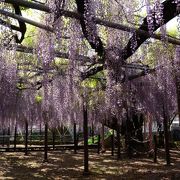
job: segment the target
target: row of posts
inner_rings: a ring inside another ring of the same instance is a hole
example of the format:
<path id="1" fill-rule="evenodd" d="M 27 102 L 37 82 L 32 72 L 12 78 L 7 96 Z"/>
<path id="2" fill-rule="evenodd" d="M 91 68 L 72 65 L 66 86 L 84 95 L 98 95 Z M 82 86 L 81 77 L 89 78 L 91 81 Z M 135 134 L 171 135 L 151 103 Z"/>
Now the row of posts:
<path id="1" fill-rule="evenodd" d="M 88 160 L 89 162 L 88 143 L 88 124 L 87 109 L 84 105 L 83 114 L 83 122 L 84 142 L 84 174 L 88 174 L 89 173 Z M 164 122 L 165 142 L 165 147 L 166 159 L 167 165 L 170 165 L 170 160 L 169 143 L 169 139 L 168 128 L 167 119 L 168 118 L 164 117 Z M 48 123 L 45 123 L 45 127 L 44 146 L 44 162 L 47 162 L 48 160 Z M 117 159 L 119 159 L 121 158 L 120 139 L 120 135 L 119 128 L 117 128 Z M 28 155 L 28 123 L 26 120 L 25 125 L 25 131 L 26 129 L 25 136 L 25 155 Z M 74 153 L 77 153 L 78 144 L 77 143 L 77 138 L 76 125 L 74 122 Z M 155 135 L 154 138 L 154 162 L 157 162 L 157 139 Z M 114 156 L 114 129 L 111 138 L 111 152 L 112 156 Z M 15 126 L 14 145 L 14 151 L 16 151 L 17 131 L 17 126 Z M 100 152 L 100 143 L 101 139 L 99 134 L 98 136 L 97 151 L 98 155 Z M 55 135 L 53 132 L 53 149 L 55 149 Z M 8 128 L 8 133 L 10 136 L 10 128 Z M 92 129 L 92 138 L 94 135 L 94 133 Z"/>

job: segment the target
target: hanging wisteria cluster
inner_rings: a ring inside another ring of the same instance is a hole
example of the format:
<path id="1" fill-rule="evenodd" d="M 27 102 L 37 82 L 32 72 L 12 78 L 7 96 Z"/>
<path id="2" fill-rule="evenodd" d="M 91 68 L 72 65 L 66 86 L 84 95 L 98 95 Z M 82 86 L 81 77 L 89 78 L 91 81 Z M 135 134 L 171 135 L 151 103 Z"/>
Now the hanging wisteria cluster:
<path id="1" fill-rule="evenodd" d="M 17 56 L 21 58 L 21 63 L 26 61 L 27 55 L 22 56 L 16 53 L 17 45 L 14 41 L 15 35 L 13 31 L 9 31 L 7 26 L 0 26 L 3 35 L 0 40 L 0 48 L 1 52 L 0 59 L 0 116 L 3 126 L 7 126 L 18 123 L 22 128 L 26 121 L 30 124 L 48 123 L 53 128 L 62 124 L 64 125 L 81 124 L 83 119 L 83 106 L 88 105 L 88 117 L 90 123 L 106 122 L 106 120 L 115 121 L 119 124 L 125 119 L 129 109 L 137 109 L 144 113 L 149 113 L 156 122 L 161 123 L 163 118 L 163 111 L 165 110 L 169 119 L 177 110 L 177 96 L 179 89 L 176 82 L 179 82 L 179 66 L 179 47 L 173 48 L 177 50 L 173 53 L 168 51 L 168 47 L 166 42 L 157 47 L 158 58 L 154 56 L 154 72 L 148 75 L 145 72 L 143 76 L 138 78 L 130 78 L 135 74 L 142 73 L 143 69 L 134 68 L 128 69 L 129 62 L 134 65 L 141 53 L 139 52 L 129 61 L 126 61 L 146 39 L 142 40 L 139 34 L 133 29 L 130 34 L 132 37 L 128 43 L 130 33 L 126 33 L 105 27 L 98 26 L 94 18 L 103 16 L 108 19 L 113 19 L 120 23 L 125 22 L 135 24 L 137 20 L 133 16 L 135 10 L 131 1 L 127 1 L 121 6 L 111 5 L 113 1 L 93 0 L 89 0 L 68 2 L 63 0 L 48 0 L 45 5 L 50 8 L 51 12 L 42 14 L 43 23 L 47 26 L 51 27 L 54 31 L 39 30 L 36 44 L 33 53 L 36 69 L 36 78 L 30 82 L 36 87 L 31 89 L 22 84 L 30 81 L 22 78 L 22 74 L 18 72 Z M 151 36 L 157 28 L 160 27 L 163 42 L 167 34 L 163 13 L 164 7 L 160 0 L 155 0 L 153 6 L 151 1 L 147 0 L 140 3 L 140 6 L 146 5 L 147 11 L 147 17 L 144 21 L 147 25 L 147 30 Z M 68 8 L 72 9 L 76 8 L 80 20 L 67 18 L 62 16 L 62 10 L 68 10 Z M 93 76 L 89 79 L 84 78 L 83 74 L 94 68 L 99 68 L 100 66 L 104 69 L 103 73 Z M 65 52 L 66 59 L 56 57 L 57 52 Z M 88 87 L 87 81 L 91 82 L 95 80 L 96 84 L 92 87 Z M 127 53 L 122 47 L 127 44 L 130 49 Z M 147 57 L 144 53 L 140 58 L 142 62 Z M 179 1 L 174 1 L 177 6 L 177 11 L 179 11 Z M 115 1 L 117 5 L 121 4 L 120 1 Z M 87 57 L 91 52 L 95 52 L 89 57 Z M 36 101 L 37 96 L 42 100 Z M 28 77 L 26 72 L 23 75 Z M 126 9 L 130 17 L 127 16 Z M 36 85 L 40 85 L 37 90 Z M 85 79 L 86 83 L 81 82 Z M 7 20 L 6 17 L 0 17 Z M 102 13 L 103 8 L 105 12 Z"/>
<path id="2" fill-rule="evenodd" d="M 134 92 L 134 96 L 136 101 L 137 108 L 141 109 L 145 112 L 146 112 L 150 113 L 154 121 L 156 121 L 160 124 L 162 124 L 163 120 L 163 111 L 165 110 L 169 119 L 172 118 L 173 114 L 178 112 L 177 111 L 177 98 L 175 81 L 174 76 L 174 69 L 169 69 L 170 66 L 172 66 L 171 62 L 164 62 L 164 64 L 162 65 L 157 66 L 156 72 L 151 75 L 147 75 L 146 77 L 136 79 L 138 80 L 132 80 L 132 87 Z M 160 58 L 162 62 L 164 57 Z"/>

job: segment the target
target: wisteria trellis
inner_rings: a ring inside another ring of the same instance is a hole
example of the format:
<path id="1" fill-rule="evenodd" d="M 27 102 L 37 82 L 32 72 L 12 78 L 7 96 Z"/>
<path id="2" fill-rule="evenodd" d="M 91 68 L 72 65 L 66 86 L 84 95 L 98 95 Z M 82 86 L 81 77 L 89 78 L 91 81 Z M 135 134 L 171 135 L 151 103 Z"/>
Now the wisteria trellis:
<path id="1" fill-rule="evenodd" d="M 57 126 L 62 123 L 66 124 L 72 122 L 81 123 L 82 119 L 82 99 L 83 91 L 89 91 L 83 86 L 82 81 L 87 73 L 92 72 L 93 75 L 100 70 L 105 69 L 103 79 L 100 74 L 101 81 L 105 81 L 106 85 L 106 91 L 102 93 L 101 85 L 91 88 L 88 99 L 94 98 L 95 94 L 101 94 L 101 96 L 96 96 L 96 103 L 89 104 L 89 115 L 93 122 L 100 122 L 105 118 L 110 118 L 115 115 L 121 125 L 123 117 L 124 105 L 125 100 L 133 98 L 128 96 L 135 96 L 137 107 L 145 109 L 153 116 L 154 120 L 161 121 L 162 116 L 161 105 L 163 102 L 168 105 L 167 110 L 170 117 L 173 112 L 178 112 L 177 99 L 177 94 L 175 77 L 179 76 L 179 70 L 178 66 L 179 60 L 178 51 L 176 46 L 176 53 L 162 53 L 159 59 L 155 64 L 155 72 L 145 77 L 134 79 L 131 83 L 132 89 L 129 88 L 129 77 L 137 73 L 143 73 L 139 70 L 130 70 L 126 66 L 126 59 L 130 57 L 147 38 L 133 31 L 129 42 L 129 34 L 124 32 L 114 30 L 96 25 L 94 17 L 98 17 L 102 16 L 107 19 L 113 17 L 120 23 L 126 20 L 133 20 L 133 5 L 147 6 L 147 18 L 143 20 L 144 23 L 140 29 L 148 31 L 150 35 L 157 29 L 161 27 L 160 31 L 164 45 L 160 45 L 163 50 L 157 48 L 157 54 L 161 50 L 165 52 L 167 48 L 166 29 L 165 24 L 171 19 L 165 15 L 166 3 L 172 4 L 174 16 L 179 13 L 179 1 L 175 1 L 167 0 L 162 4 L 160 0 L 156 0 L 153 4 L 148 0 L 144 2 L 132 2 L 127 1 L 124 6 L 120 6 L 121 1 L 92 0 L 74 1 L 55 0 L 47 2 L 46 6 L 50 8 L 52 12 L 44 15 L 44 24 L 54 28 L 54 33 L 42 30 L 39 30 L 37 44 L 33 56 L 38 59 L 37 63 L 42 69 L 42 77 L 36 81 L 41 84 L 42 88 L 38 90 L 43 97 L 42 102 L 38 105 L 42 108 L 38 108 L 37 103 L 34 99 L 37 94 L 37 88 L 19 90 L 19 76 L 17 67 L 16 52 L 17 45 L 13 40 L 14 31 L 9 31 L 9 26 L 1 26 L 2 37 L 1 38 L 1 46 L 2 52 L 0 64 L 1 72 L 0 92 L 1 100 L 1 119 L 5 127 L 10 125 L 10 121 L 13 125 L 16 121 L 20 124 L 27 120 L 31 123 L 39 123 L 42 118 L 41 113 L 45 111 L 49 114 L 49 121 L 53 126 Z M 59 72 L 54 64 L 55 52 L 58 46 L 58 49 L 64 48 L 68 56 L 69 60 L 63 73 Z M 74 19 L 65 20 L 60 9 L 76 11 L 83 17 L 79 21 Z M 82 55 L 86 56 L 91 49 L 95 50 L 88 63 L 83 63 L 77 60 L 77 55 Z M 1 2 L 1 7 L 11 10 L 7 5 L 6 0 Z M 1 18 L 6 21 L 8 17 L 2 15 Z M 129 16 L 124 14 L 132 9 Z M 129 61 L 136 61 L 132 56 Z M 99 79 L 98 75 L 92 78 Z M 26 58 L 24 54 L 22 61 Z M 35 81 L 31 84 L 36 85 Z M 119 41 L 115 41 L 116 37 Z M 11 47 L 12 51 L 8 51 Z"/>

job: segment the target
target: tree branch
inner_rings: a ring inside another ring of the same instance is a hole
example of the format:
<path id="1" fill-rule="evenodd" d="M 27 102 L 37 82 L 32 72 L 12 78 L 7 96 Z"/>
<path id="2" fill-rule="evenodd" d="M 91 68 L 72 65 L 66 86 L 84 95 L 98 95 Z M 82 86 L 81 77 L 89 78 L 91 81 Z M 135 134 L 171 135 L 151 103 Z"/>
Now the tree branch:
<path id="1" fill-rule="evenodd" d="M 11 24 L 1 19 L 0 20 L 0 24 L 9 28 L 13 30 L 20 31 L 20 28 L 17 26 Z"/>
<path id="2" fill-rule="evenodd" d="M 139 48 L 141 44 L 147 40 L 149 38 L 144 34 L 137 34 L 139 33 L 135 31 L 129 41 L 125 48 L 123 50 L 124 54 L 124 58 L 125 60 L 130 57 L 130 56 L 134 54 L 135 51 Z M 178 15 L 179 13 L 177 10 L 177 6 L 174 2 L 174 0 L 167 0 L 162 3 L 163 7 L 163 23 L 165 24 Z M 147 18 L 148 17 L 144 18 L 143 22 L 139 29 L 139 31 L 143 31 L 148 32 L 148 25 Z M 155 16 L 155 8 L 152 12 L 153 16 L 153 21 L 152 23 L 154 28 L 153 31 L 156 31 L 162 25 L 157 24 Z M 161 35 L 160 34 L 158 38 L 156 34 L 155 36 L 156 36 L 155 38 L 160 40 L 164 38 Z M 137 46 L 132 49 L 134 40 L 136 40 L 137 44 Z M 172 40 L 171 38 L 167 38 L 167 40 L 168 42 Z M 174 42 L 176 42 L 176 39 L 173 39 Z"/>
<path id="3" fill-rule="evenodd" d="M 40 28 L 48 31 L 53 32 L 53 28 L 42 24 L 40 23 L 38 23 L 29 19 L 23 17 L 7 11 L 0 9 L 0 14 L 2 14 L 8 17 L 10 17 L 18 20 L 18 21 L 27 23 Z"/>
<path id="4" fill-rule="evenodd" d="M 149 37 L 151 37 L 149 33 L 148 32 L 148 25 L 147 18 L 148 17 L 144 18 L 143 24 L 141 26 L 138 30 L 134 32 L 127 45 L 119 52 L 121 59 L 122 57 L 121 62 L 123 59 L 123 61 L 127 60 L 130 56 L 134 54 L 136 50 L 140 47 L 142 43 L 146 41 Z M 166 0 L 166 1 L 162 3 L 163 7 L 163 16 L 164 24 L 165 24 L 172 19 L 177 16 L 180 12 L 178 10 L 177 12 L 177 7 L 175 3 L 174 2 L 173 4 L 174 0 Z M 96 68 L 94 68 L 94 70 L 92 69 L 88 72 L 86 72 L 87 77 L 92 76 L 92 70 L 95 74 L 99 72 L 100 71 Z M 160 25 L 156 23 L 155 14 L 153 18 L 154 30 L 152 31 L 156 31 L 161 25 Z M 112 23 L 110 22 L 107 23 L 112 26 L 121 28 L 125 30 L 125 29 L 126 28 L 121 25 L 110 24 Z M 136 41 L 137 44 L 134 48 L 134 41 Z M 161 35 L 159 35 L 158 39 L 160 38 L 161 41 Z M 174 39 L 172 39 L 176 42 L 178 40 Z M 158 35 L 156 35 L 155 34 L 156 40 Z M 166 39 L 171 41 L 171 38 Z M 127 31 L 130 30 L 129 27 Z M 154 11 L 155 13 L 155 10 Z M 179 45 L 179 42 L 178 43 Z"/>
<path id="5" fill-rule="evenodd" d="M 83 33 L 85 37 L 91 46 L 98 54 L 98 55 L 102 57 L 104 54 L 105 48 L 104 50 L 103 44 L 97 32 L 96 23 L 92 17 L 95 14 L 92 14 L 91 9 L 91 5 L 90 1 L 86 0 L 86 2 L 85 4 L 85 0 L 76 0 L 77 8 L 78 12 L 81 16 L 83 18 L 80 18 L 80 22 Z"/>
<path id="6" fill-rule="evenodd" d="M 26 31 L 26 26 L 25 22 L 23 22 L 19 20 L 18 20 L 20 32 L 21 32 L 21 38 L 19 39 L 16 33 L 15 37 L 16 43 L 21 43 L 23 41 Z M 16 14 L 17 15 L 21 17 L 22 17 L 22 15 L 21 10 L 19 6 L 15 4 L 13 4 L 14 9 Z"/>

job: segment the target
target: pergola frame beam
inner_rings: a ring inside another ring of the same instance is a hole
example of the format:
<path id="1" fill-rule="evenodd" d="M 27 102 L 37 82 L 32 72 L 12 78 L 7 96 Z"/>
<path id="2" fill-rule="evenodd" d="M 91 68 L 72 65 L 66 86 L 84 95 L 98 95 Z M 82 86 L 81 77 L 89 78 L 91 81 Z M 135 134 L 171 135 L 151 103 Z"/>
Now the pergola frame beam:
<path id="1" fill-rule="evenodd" d="M 125 64 L 121 67 L 132 69 L 147 70 L 150 68 L 146 65 L 144 65 L 131 63 L 129 64 Z M 20 45 L 19 44 L 16 48 L 17 51 L 20 52 L 34 54 L 32 53 L 36 52 L 32 47 L 28 47 Z M 77 59 L 75 60 L 82 62 L 92 62 L 91 58 L 88 57 L 83 55 L 77 55 Z M 69 59 L 69 54 L 67 53 L 55 51 L 55 57 L 60 58 Z"/>
<path id="2" fill-rule="evenodd" d="M 143 40 L 151 37 L 159 40 L 163 40 L 166 39 L 166 41 L 176 45 L 180 45 L 180 40 L 174 38 L 168 37 L 164 37 L 161 35 L 154 34 L 149 34 L 149 32 L 148 32 L 146 27 L 144 31 L 144 24 L 138 29 L 137 28 L 127 27 L 127 26 L 111 22 L 94 17 L 94 22 L 97 24 L 112 28 L 117 29 L 124 31 L 133 33 L 133 37 L 135 35 L 137 35 L 143 39 L 139 41 L 145 41 Z M 23 0 L 5 0 L 5 3 L 16 4 L 20 6 L 24 6 L 25 7 L 34 9 L 42 11 L 49 13 L 51 13 L 51 9 L 45 5 L 40 4 Z M 59 11 L 61 12 L 60 16 L 66 16 L 64 17 L 74 18 L 80 20 L 84 17 L 83 16 L 75 12 L 73 12 L 61 9 L 63 10 Z M 103 70 L 103 64 L 102 66 L 98 66 L 91 69 L 87 71 L 83 74 L 83 79 L 95 74 L 100 71 Z M 170 10 L 171 15 L 167 15 L 168 11 L 165 16 L 167 18 L 165 23 L 166 23 L 171 19 L 179 14 L 179 12 L 174 12 L 174 16 L 172 13 L 172 10 Z M 171 6 L 172 0 L 166 0 L 163 4 L 166 9 L 166 11 L 170 4 L 170 6 Z M 126 59 L 132 55 L 131 52 L 125 56 L 125 60 Z M 123 49 L 127 50 L 125 49 L 129 50 L 129 42 L 126 47 Z M 48 30 L 50 29 L 43 25 L 43 28 Z M 137 48 L 135 49 L 139 49 L 138 48 L 142 43 L 140 42 Z M 21 21 L 24 21 L 23 17 L 21 17 Z M 143 22 L 146 23 L 146 17 Z M 25 22 L 27 22 L 27 23 L 31 22 L 31 20 Z M 16 15 L 16 19 L 17 17 L 19 15 Z M 174 9 L 174 4 L 173 7 L 172 9 Z M 131 40 L 133 38 L 132 36 Z"/>
<path id="3" fill-rule="evenodd" d="M 160 40 L 162 40 L 166 39 L 167 41 L 168 42 L 176 45 L 180 45 L 180 40 L 170 37 L 163 37 L 163 35 L 157 34 L 150 34 L 149 32 L 132 27 L 128 27 L 128 26 L 112 22 L 104 20 L 94 17 L 94 22 L 97 24 L 102 25 L 107 27 L 124 31 L 132 33 L 136 33 L 136 34 L 144 36 L 148 38 L 152 38 Z M 20 6 L 21 6 L 38 10 L 43 11 L 49 13 L 51 13 L 51 9 L 48 6 L 33 2 L 31 2 L 23 0 L 5 0 L 5 3 L 16 4 Z M 14 14 L 3 10 L 0 10 L 0 13 L 11 17 L 30 24 L 37 27 L 41 28 L 45 30 L 53 32 L 53 28 L 36 22 L 20 16 Z M 83 18 L 80 14 L 62 9 L 61 12 L 62 16 L 64 16 L 70 18 L 74 18 L 79 20 Z"/>
<path id="4" fill-rule="evenodd" d="M 11 4 L 15 4 L 21 6 L 34 9 L 46 12 L 49 12 L 47 13 L 51 12 L 51 11 L 49 7 L 42 4 L 37 3 L 23 0 L 6 0 L 3 2 Z"/>
<path id="5" fill-rule="evenodd" d="M 128 77 L 128 80 L 132 80 L 138 78 L 142 76 L 144 76 L 155 71 L 155 69 L 148 69 L 150 68 L 146 65 L 136 64 L 132 63 L 128 64 L 127 63 L 121 66 L 124 68 L 131 69 L 135 69 L 143 71 L 135 75 L 133 75 Z M 32 54 L 37 52 L 32 48 L 30 47 L 26 47 L 24 46 L 18 45 L 16 48 L 16 50 L 19 52 L 28 53 Z M 89 57 L 81 55 L 76 55 L 77 59 L 75 60 L 86 63 L 87 62 L 91 62 L 91 59 Z M 60 52 L 56 51 L 55 53 L 55 57 L 60 58 L 69 59 L 69 55 L 68 53 Z M 86 79 L 86 72 L 82 72 L 81 75 L 82 80 Z M 102 70 L 103 70 L 103 64 L 102 66 L 98 66 L 96 67 L 99 71 Z M 89 76 L 89 72 L 88 70 L 88 74 Z M 92 74 L 93 76 L 93 72 L 92 70 Z"/>
<path id="6" fill-rule="evenodd" d="M 40 23 L 33 21 L 29 19 L 15 14 L 4 10 L 0 9 L 0 14 L 5 15 L 5 16 L 13 18 L 19 20 L 19 21 L 27 23 L 32 25 L 36 27 L 38 27 L 45 30 L 52 32 L 53 32 L 53 28 L 49 26 L 44 25 Z"/>

